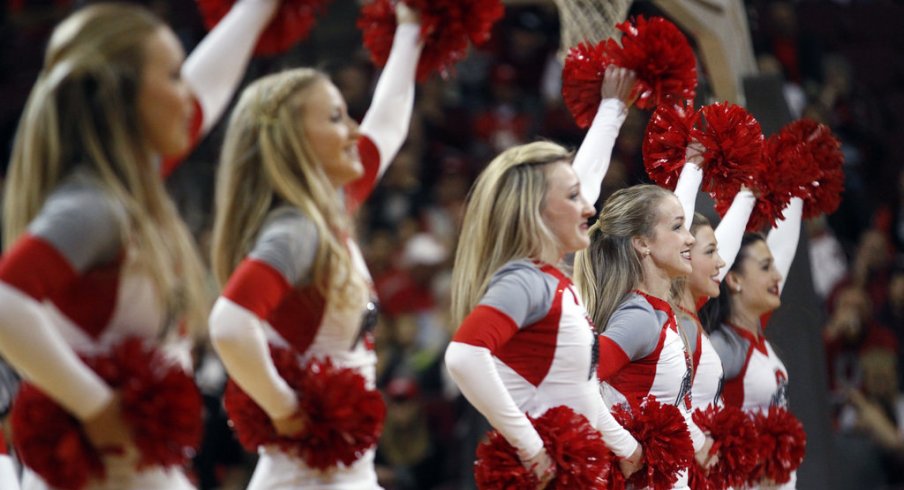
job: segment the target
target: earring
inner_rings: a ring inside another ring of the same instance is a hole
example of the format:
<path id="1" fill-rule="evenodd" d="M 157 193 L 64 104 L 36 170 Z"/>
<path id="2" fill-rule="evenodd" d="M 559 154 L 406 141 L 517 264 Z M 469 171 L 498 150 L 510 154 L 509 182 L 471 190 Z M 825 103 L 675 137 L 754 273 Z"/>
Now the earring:
<path id="1" fill-rule="evenodd" d="M 735 292 L 739 294 L 740 292 L 741 294 L 742 289 L 740 285 L 739 285 L 735 288 Z"/>

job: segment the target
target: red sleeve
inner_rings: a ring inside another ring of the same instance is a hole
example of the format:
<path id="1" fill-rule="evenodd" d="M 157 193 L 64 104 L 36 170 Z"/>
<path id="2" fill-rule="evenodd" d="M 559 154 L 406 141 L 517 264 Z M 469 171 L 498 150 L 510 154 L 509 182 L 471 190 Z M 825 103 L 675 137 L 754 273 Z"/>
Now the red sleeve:
<path id="1" fill-rule="evenodd" d="M 243 260 L 230 277 L 224 289 L 222 296 L 252 312 L 261 319 L 267 319 L 271 313 L 279 304 L 292 287 L 278 271 L 266 263 L 251 259 Z"/>
<path id="2" fill-rule="evenodd" d="M 518 326 L 511 318 L 495 308 L 483 305 L 478 305 L 464 320 L 451 341 L 463 343 L 474 346 L 487 348 L 494 353 L 511 339 L 518 332 Z"/>
<path id="3" fill-rule="evenodd" d="M 194 100 L 194 110 L 193 117 L 190 128 L 190 140 L 189 145 L 183 153 L 177 155 L 165 156 L 161 166 L 161 175 L 164 179 L 168 178 L 183 161 L 196 147 L 202 136 L 201 131 L 203 124 L 203 111 L 199 102 L 196 97 Z"/>
<path id="4" fill-rule="evenodd" d="M 355 181 L 347 185 L 345 189 L 346 193 L 346 206 L 349 213 L 354 213 L 370 195 L 376 185 L 378 175 L 380 167 L 380 156 L 378 148 L 369 137 L 362 134 L 358 140 L 358 149 L 364 170 L 364 174 Z"/>
<path id="5" fill-rule="evenodd" d="M 598 378 L 602 381 L 606 381 L 621 370 L 625 366 L 630 363 L 630 358 L 617 343 L 603 335 L 599 335 L 599 362 L 597 368 L 597 372 Z"/>
<path id="6" fill-rule="evenodd" d="M 0 281 L 10 285 L 39 301 L 50 296 L 59 291 L 76 279 L 78 274 L 69 262 L 58 250 L 45 240 L 25 233 L 0 260 Z"/>

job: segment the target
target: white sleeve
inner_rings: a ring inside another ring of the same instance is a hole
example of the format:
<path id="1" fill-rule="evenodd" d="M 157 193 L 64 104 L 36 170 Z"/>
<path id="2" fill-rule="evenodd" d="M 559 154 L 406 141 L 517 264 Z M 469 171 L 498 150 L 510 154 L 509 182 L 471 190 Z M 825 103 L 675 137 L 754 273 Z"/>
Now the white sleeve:
<path id="1" fill-rule="evenodd" d="M 719 270 L 719 281 L 722 281 L 734 262 L 739 251 L 748 221 L 757 200 L 750 190 L 742 189 L 735 196 L 729 209 L 714 231 L 720 256 L 726 264 Z"/>
<path id="2" fill-rule="evenodd" d="M 413 110 L 415 94 L 415 73 L 423 44 L 420 40 L 420 24 L 403 23 L 397 27 L 389 57 L 377 84 L 372 102 L 361 124 L 360 132 L 368 136 L 378 148 L 380 156 L 380 165 L 378 177 L 382 175 L 406 139 Z"/>
<path id="3" fill-rule="evenodd" d="M 13 462 L 9 456 L 5 454 L 0 454 L 0 487 L 4 490 L 17 490 L 20 488 Z"/>
<path id="4" fill-rule="evenodd" d="M 773 256 L 776 267 L 782 278 L 779 286 L 781 291 L 784 286 L 798 247 L 802 219 L 803 203 L 802 199 L 794 197 L 788 205 L 783 209 L 784 219 L 780 220 L 770 232 L 767 238 L 767 244 Z"/>
<path id="5" fill-rule="evenodd" d="M 280 377 L 272 360 L 260 320 L 254 314 L 224 297 L 219 297 L 210 315 L 211 340 L 224 366 L 231 377 L 272 419 L 283 418 L 293 414 L 298 408 L 297 398 L 292 388 Z"/>
<path id="6" fill-rule="evenodd" d="M 40 303 L 31 297 L 0 281 L 0 352 L 17 371 L 80 420 L 89 419 L 98 413 L 113 400 L 113 391 L 98 375 L 84 364 L 48 319 Z"/>
<path id="7" fill-rule="evenodd" d="M 487 418 L 490 424 L 502 434 L 508 442 L 516 448 L 522 461 L 529 459 L 538 454 L 543 447 L 543 442 L 524 412 L 519 409 L 509 394 L 498 373 L 489 350 L 459 342 L 451 341 L 446 351 L 445 362 L 450 375 L 470 403 Z"/>
<path id="8" fill-rule="evenodd" d="M 686 162 L 681 171 L 674 193 L 678 198 L 684 211 L 685 220 L 684 223 L 686 229 L 690 230 L 695 210 L 696 197 L 703 178 L 703 172 L 698 165 L 691 162 Z"/>
<path id="9" fill-rule="evenodd" d="M 183 65 L 182 76 L 193 92 L 202 108 L 203 115 L 202 134 L 208 132 L 222 115 L 241 81 L 254 47 L 260 34 L 270 21 L 280 3 L 280 0 L 239 0 L 226 15 L 192 52 Z"/>
<path id="10" fill-rule="evenodd" d="M 596 422 L 596 427 L 601 433 L 606 446 L 618 457 L 624 459 L 630 457 L 636 450 L 639 444 L 631 434 L 614 419 L 604 400 L 601 404 L 601 409 Z"/>
<path id="11" fill-rule="evenodd" d="M 593 122 L 575 156 L 573 164 L 573 168 L 579 179 L 582 195 L 590 205 L 594 205 L 599 197 L 602 183 L 611 162 L 613 148 L 620 129 L 628 113 L 627 107 L 622 100 L 615 98 L 602 99 Z"/>

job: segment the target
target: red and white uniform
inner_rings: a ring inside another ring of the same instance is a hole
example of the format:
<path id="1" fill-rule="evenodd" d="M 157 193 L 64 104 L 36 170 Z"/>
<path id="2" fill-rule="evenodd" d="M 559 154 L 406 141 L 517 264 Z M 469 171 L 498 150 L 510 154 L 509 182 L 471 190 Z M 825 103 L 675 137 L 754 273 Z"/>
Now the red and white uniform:
<path id="1" fill-rule="evenodd" d="M 721 394 L 723 381 L 723 370 L 721 361 L 708 336 L 704 331 L 699 319 L 695 313 L 681 309 L 677 316 L 680 328 L 685 335 L 692 359 L 693 369 L 692 386 L 691 391 L 692 407 L 703 409 L 710 405 L 722 406 Z"/>
<path id="2" fill-rule="evenodd" d="M 603 384 L 603 395 L 609 405 L 624 403 L 636 408 L 645 397 L 652 396 L 661 403 L 675 405 L 685 417 L 695 451 L 700 451 L 705 441 L 705 436 L 691 419 L 691 377 L 692 361 L 679 331 L 676 318 L 669 304 L 660 299 L 635 290 L 615 310 L 599 339 L 600 359 L 598 375 Z M 687 488 L 687 477 L 685 472 L 673 488 Z"/>
<path id="3" fill-rule="evenodd" d="M 762 333 L 754 334 L 743 328 L 729 324 L 723 324 L 721 328 L 712 334 L 712 342 L 722 362 L 726 380 L 723 391 L 723 399 L 727 405 L 737 407 L 747 411 L 756 411 L 767 410 L 772 406 L 787 408 L 787 385 L 788 375 L 784 365 Z"/>
<path id="4" fill-rule="evenodd" d="M 271 211 L 261 229 L 252 252 L 235 270 L 211 314 L 211 335 L 231 377 L 272 419 L 292 415 L 298 407 L 295 393 L 278 374 L 269 354 L 268 343 L 293 348 L 301 357 L 301 362 L 310 357 L 329 357 L 337 366 L 357 369 L 373 389 L 376 359 L 370 332 L 362 330 L 362 317 L 373 310 L 372 291 L 362 290 L 362 296 L 353 304 L 337 304 L 324 298 L 311 283 L 313 267 L 318 244 L 317 230 L 309 218 L 297 209 L 287 206 Z M 418 25 L 402 24 L 397 28 L 391 53 L 376 89 L 373 102 L 361 126 L 358 148 L 366 174 L 343 189 L 346 208 L 351 214 L 367 198 L 395 155 L 406 137 L 414 100 L 414 74 L 421 48 Z M 302 460 L 272 447 L 263 447 L 249 489 L 284 489 L 327 488 L 349 490 L 379 488 L 373 464 L 374 450 L 370 450 L 352 465 L 329 472 L 320 472 L 307 466 Z M 354 271 L 364 283 L 370 285 L 371 279 L 357 245 L 348 238 L 346 244 L 354 262 Z"/>
<path id="5" fill-rule="evenodd" d="M 630 456 L 638 447 L 634 438 L 616 422 L 601 399 L 594 373 L 594 330 L 584 307 L 570 280 L 555 267 L 518 259 L 508 263 L 496 272 L 478 306 L 465 318 L 448 347 L 445 358 L 447 368 L 464 395 L 518 451 L 522 460 L 535 456 L 544 445 L 525 414 L 537 417 L 553 407 L 564 405 L 583 415 L 601 432 L 608 447 L 620 457 Z"/>

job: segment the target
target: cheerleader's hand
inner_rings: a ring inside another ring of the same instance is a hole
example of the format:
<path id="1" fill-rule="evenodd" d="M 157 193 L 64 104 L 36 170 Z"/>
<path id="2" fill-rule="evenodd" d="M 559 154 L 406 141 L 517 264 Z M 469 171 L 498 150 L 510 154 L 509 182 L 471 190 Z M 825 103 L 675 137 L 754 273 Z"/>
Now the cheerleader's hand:
<path id="1" fill-rule="evenodd" d="M 396 20 L 398 24 L 410 23 L 411 24 L 417 24 L 421 21 L 418 12 L 410 7 L 403 1 L 399 1 L 396 5 L 395 9 L 396 15 Z"/>
<path id="2" fill-rule="evenodd" d="M 693 139 L 688 145 L 686 152 L 686 161 L 694 164 L 700 167 L 704 160 L 703 156 L 705 151 L 705 149 L 702 144 Z"/>
<path id="3" fill-rule="evenodd" d="M 702 468 L 707 469 L 714 465 L 718 462 L 718 454 L 709 454 L 714 443 L 713 439 L 707 436 L 703 448 L 695 454 L 696 461 Z"/>
<path id="4" fill-rule="evenodd" d="M 537 477 L 540 483 L 537 488 L 539 490 L 545 489 L 550 482 L 556 477 L 556 469 L 554 464 L 545 449 L 542 448 L 537 454 L 531 458 L 522 462 L 523 465 Z"/>
<path id="5" fill-rule="evenodd" d="M 643 467 L 643 452 L 642 448 L 639 444 L 634 453 L 630 457 L 618 461 L 619 467 L 626 480 L 632 476 L 632 475 Z"/>
<path id="6" fill-rule="evenodd" d="M 602 100 L 613 98 L 620 99 L 628 106 L 632 105 L 639 94 L 635 94 L 632 98 L 632 94 L 636 81 L 636 75 L 634 71 L 613 65 L 609 65 L 606 69 L 600 91 Z"/>
<path id="7" fill-rule="evenodd" d="M 305 433 L 307 425 L 307 419 L 302 412 L 298 411 L 288 416 L 280 418 L 275 418 L 271 419 L 278 435 L 285 437 L 294 438 L 300 437 Z"/>
<path id="8" fill-rule="evenodd" d="M 131 433 L 122 416 L 119 396 L 115 395 L 111 402 L 98 413 L 89 419 L 83 420 L 83 427 L 86 434 L 93 447 L 97 449 L 102 455 L 124 455 L 131 442 Z"/>

